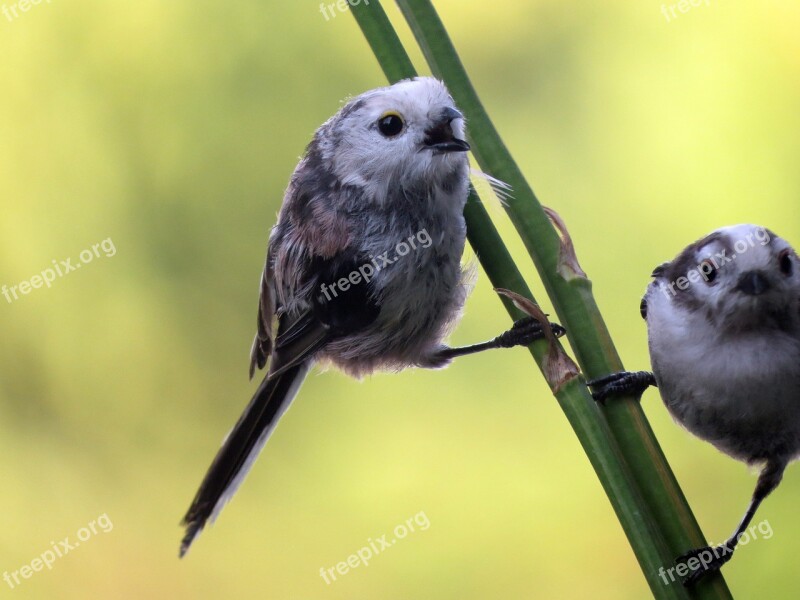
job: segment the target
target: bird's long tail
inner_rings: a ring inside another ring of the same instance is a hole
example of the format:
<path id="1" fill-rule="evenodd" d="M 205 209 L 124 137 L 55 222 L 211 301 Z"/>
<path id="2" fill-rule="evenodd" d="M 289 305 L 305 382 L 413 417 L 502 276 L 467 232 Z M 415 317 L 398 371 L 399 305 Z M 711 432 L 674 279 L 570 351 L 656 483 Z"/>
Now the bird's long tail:
<path id="1" fill-rule="evenodd" d="M 223 443 L 207 473 L 182 523 L 187 529 L 180 548 L 180 556 L 183 557 L 196 537 L 209 519 L 213 522 L 226 502 L 230 499 L 248 472 L 281 416 L 286 410 L 297 393 L 310 367 L 310 363 L 306 362 L 289 368 L 278 376 L 265 378 L 262 382 L 242 415 Z"/>

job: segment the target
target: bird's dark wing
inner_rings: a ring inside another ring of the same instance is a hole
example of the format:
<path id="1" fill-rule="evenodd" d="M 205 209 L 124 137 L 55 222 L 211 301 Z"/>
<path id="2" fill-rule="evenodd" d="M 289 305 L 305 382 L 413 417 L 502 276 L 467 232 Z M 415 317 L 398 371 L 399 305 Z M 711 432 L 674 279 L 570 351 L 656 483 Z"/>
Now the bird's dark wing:
<path id="1" fill-rule="evenodd" d="M 349 273 L 348 266 L 359 258 L 351 246 L 354 221 L 344 207 L 354 202 L 358 193 L 352 186 L 344 186 L 325 164 L 315 138 L 309 146 L 304 157 L 292 176 L 285 198 L 278 225 L 272 230 L 267 258 L 261 280 L 256 336 L 251 351 L 250 377 L 258 369 L 264 369 L 277 341 L 273 335 L 273 321 L 282 311 L 275 285 L 280 285 L 284 294 L 296 299 L 300 296 L 310 304 L 317 294 L 321 294 L 320 285 L 338 280 L 339 275 L 347 277 Z M 342 303 L 334 298 L 335 308 L 312 311 L 321 323 L 315 323 L 311 315 L 297 316 L 284 327 L 294 329 L 291 339 L 293 344 L 280 359 L 280 365 L 296 364 L 304 357 L 319 349 L 324 338 L 322 325 L 332 325 L 331 321 L 325 318 L 328 313 L 341 311 Z M 365 294 L 355 294 L 350 298 L 351 308 L 359 312 L 358 302 L 367 298 Z M 368 261 L 366 256 L 362 260 L 356 267 Z"/>
<path id="2" fill-rule="evenodd" d="M 328 341 L 356 333 L 373 322 L 381 312 L 370 282 L 361 280 L 355 285 L 349 284 L 345 290 L 337 289 L 338 282 L 345 279 L 350 282 L 349 276 L 367 263 L 366 257 L 347 248 L 338 256 L 331 259 L 316 257 L 311 261 L 309 287 L 311 295 L 310 308 L 305 312 L 290 322 L 285 315 L 281 317 L 270 366 L 269 377 L 274 376 L 308 359 L 325 346 Z"/>

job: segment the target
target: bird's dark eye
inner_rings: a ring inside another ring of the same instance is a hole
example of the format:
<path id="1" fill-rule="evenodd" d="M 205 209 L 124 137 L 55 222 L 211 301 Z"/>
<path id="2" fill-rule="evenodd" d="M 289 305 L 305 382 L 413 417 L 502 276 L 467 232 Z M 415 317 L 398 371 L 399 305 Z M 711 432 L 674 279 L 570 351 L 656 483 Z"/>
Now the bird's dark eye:
<path id="1" fill-rule="evenodd" d="M 398 113 L 390 112 L 383 115 L 378 121 L 378 128 L 382 135 L 386 137 L 394 137 L 400 134 L 403 130 L 405 125 L 402 117 Z"/>
<path id="2" fill-rule="evenodd" d="M 789 250 L 784 250 L 779 257 L 779 266 L 782 273 L 788 277 L 793 274 L 793 264 L 791 254 Z"/>
<path id="3" fill-rule="evenodd" d="M 704 260 L 700 265 L 700 271 L 706 283 L 710 284 L 714 282 L 717 278 L 718 270 L 716 266 L 713 262 L 709 260 Z"/>

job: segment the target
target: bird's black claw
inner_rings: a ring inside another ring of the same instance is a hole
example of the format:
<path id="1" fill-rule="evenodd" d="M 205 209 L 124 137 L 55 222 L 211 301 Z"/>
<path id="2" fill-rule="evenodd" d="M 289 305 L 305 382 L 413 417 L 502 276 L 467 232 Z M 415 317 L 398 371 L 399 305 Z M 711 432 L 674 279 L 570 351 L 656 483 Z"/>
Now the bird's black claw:
<path id="1" fill-rule="evenodd" d="M 592 398 L 603 405 L 609 397 L 618 396 L 633 395 L 639 398 L 650 385 L 656 386 L 654 377 L 652 373 L 644 371 L 636 372 L 629 372 L 623 371 L 590 381 L 586 385 L 592 389 Z"/>
<path id="2" fill-rule="evenodd" d="M 675 561 L 676 565 L 684 564 L 689 572 L 683 581 L 684 587 L 690 587 L 694 585 L 704 577 L 717 571 L 733 557 L 733 549 L 725 544 L 714 547 L 704 547 L 692 550 L 678 557 Z"/>
<path id="3" fill-rule="evenodd" d="M 545 337 L 543 325 L 537 320 L 532 317 L 526 317 L 515 321 L 513 327 L 496 338 L 498 346 L 506 348 L 510 348 L 516 346 L 527 346 L 536 341 Z M 550 323 L 551 329 L 556 338 L 561 337 L 567 332 L 562 326 L 556 323 Z"/>

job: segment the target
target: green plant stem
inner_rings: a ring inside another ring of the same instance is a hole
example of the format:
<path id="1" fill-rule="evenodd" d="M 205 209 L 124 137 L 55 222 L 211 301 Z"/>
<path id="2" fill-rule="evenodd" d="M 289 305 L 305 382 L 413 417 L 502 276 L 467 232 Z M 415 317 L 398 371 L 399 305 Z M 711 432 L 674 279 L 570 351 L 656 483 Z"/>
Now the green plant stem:
<path id="1" fill-rule="evenodd" d="M 591 283 L 584 279 L 566 280 L 558 274 L 559 238 L 529 185 L 499 136 L 480 101 L 437 13 L 429 0 L 398 0 L 399 5 L 425 55 L 434 74 L 445 81 L 460 108 L 468 115 L 473 152 L 482 169 L 512 186 L 515 199 L 507 206 L 507 211 L 534 262 L 562 323 L 568 330 L 569 339 L 584 372 L 591 378 L 622 370 L 623 366 L 591 292 Z M 628 398 L 610 403 L 603 413 L 621 449 L 637 483 L 667 542 L 669 554 L 673 558 L 689 549 L 705 544 L 703 535 L 654 435 L 637 399 Z M 720 574 L 708 578 L 691 593 L 698 598 L 725 598 L 731 595 Z"/>
<path id="2" fill-rule="evenodd" d="M 668 586 L 657 576 L 660 566 L 669 567 L 675 554 L 663 535 L 620 450 L 614 434 L 593 404 L 580 380 L 576 379 L 555 394 L 586 452 L 617 514 L 656 598 L 682 598 L 697 597 L 720 598 L 730 597 L 723 584 L 713 595 L 692 595 L 677 584 Z M 465 211 L 469 240 L 494 286 L 511 289 L 530 298 L 531 294 L 485 209 L 473 191 Z M 368 6 L 353 6 L 353 13 L 387 77 L 392 82 L 416 75 L 413 66 L 379 2 L 375 1 Z M 600 323 L 591 339 L 601 344 L 600 357 L 606 352 L 615 353 L 606 330 L 595 308 L 594 316 Z M 545 233 L 550 238 L 551 266 L 558 252 L 558 240 L 549 222 L 545 221 Z M 545 350 L 542 345 L 534 345 L 532 352 L 541 370 Z M 598 354 L 590 341 L 582 346 L 587 357 Z M 634 438 L 643 427 L 649 428 L 646 421 L 632 429 Z M 413 17 L 410 5 L 400 2 L 407 17 Z M 508 301 L 503 300 L 513 318 L 519 316 Z M 432 55 L 423 43 L 428 59 L 437 71 Z M 467 109 L 471 124 L 475 115 Z M 656 453 L 660 452 L 650 431 Z M 444 72 L 438 73 L 451 85 Z M 676 501 L 685 503 L 682 493 Z M 465 107 L 456 96 L 458 106 Z M 697 526 L 692 517 L 689 525 Z M 472 141 L 479 139 L 473 132 Z M 672 477 L 676 490 L 681 491 Z M 665 459 L 662 464 L 669 471 Z M 537 264 L 547 262 L 538 259 Z M 703 539 L 697 530 L 697 538 Z M 487 123 L 488 118 L 481 109 Z M 581 320 L 573 318 L 576 324 Z"/>

